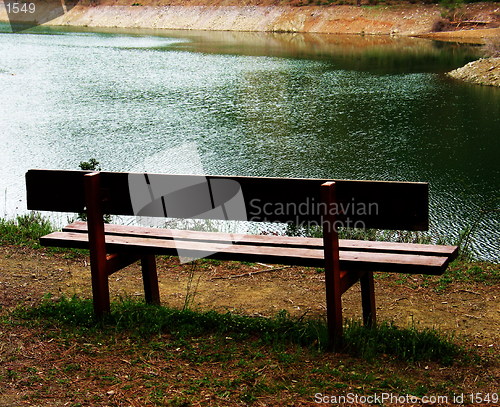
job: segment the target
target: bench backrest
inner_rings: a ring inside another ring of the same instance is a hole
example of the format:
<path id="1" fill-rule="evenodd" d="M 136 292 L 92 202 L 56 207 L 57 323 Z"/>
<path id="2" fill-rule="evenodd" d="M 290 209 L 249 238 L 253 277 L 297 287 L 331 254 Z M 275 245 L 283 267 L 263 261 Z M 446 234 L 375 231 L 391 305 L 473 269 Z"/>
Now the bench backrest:
<path id="1" fill-rule="evenodd" d="M 322 209 L 320 186 L 325 182 L 336 181 L 336 218 L 347 226 L 383 229 L 428 230 L 428 183 L 312 179 L 221 176 L 206 176 L 101 172 L 100 178 L 103 212 L 114 215 L 130 215 L 161 216 L 173 218 L 191 218 L 293 223 L 299 225 L 320 225 Z M 68 212 L 83 212 L 85 208 L 84 175 L 91 171 L 45 170 L 30 170 L 26 173 L 27 205 L 29 210 Z"/>

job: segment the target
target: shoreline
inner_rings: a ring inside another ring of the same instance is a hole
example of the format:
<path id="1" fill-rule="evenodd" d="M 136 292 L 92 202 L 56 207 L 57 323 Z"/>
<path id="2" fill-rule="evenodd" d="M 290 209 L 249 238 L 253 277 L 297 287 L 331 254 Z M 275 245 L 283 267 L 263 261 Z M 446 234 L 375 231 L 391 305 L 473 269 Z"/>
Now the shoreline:
<path id="1" fill-rule="evenodd" d="M 464 66 L 447 73 L 448 76 L 455 79 L 464 81 L 472 84 L 488 86 L 500 87 L 500 57 L 493 57 L 481 59 L 471 62 Z"/>
<path id="2" fill-rule="evenodd" d="M 218 5 L 216 0 L 213 5 L 159 5 L 128 5 L 103 3 L 96 6 L 90 6 L 79 4 L 72 8 L 63 10 L 51 3 L 42 3 L 34 15 L 36 20 L 44 23 L 40 25 L 100 28 L 136 28 L 176 30 L 229 31 L 253 32 L 338 34 L 409 36 L 463 42 L 484 43 L 488 37 L 500 37 L 500 27 L 481 29 L 434 32 L 436 25 L 442 18 L 442 8 L 436 5 L 411 5 L 371 7 L 339 6 L 305 6 L 301 7 L 266 5 L 235 6 Z M 0 22 L 10 22 L 3 2 L 0 6 Z M 482 10 L 469 7 L 472 14 L 479 14 Z M 487 18 L 496 13 L 490 10 Z"/>
<path id="3" fill-rule="evenodd" d="M 440 25 L 450 26 L 450 17 L 445 18 L 444 9 L 437 5 L 366 6 L 360 7 L 346 5 L 338 6 L 306 6 L 248 5 L 244 6 L 228 5 L 222 0 L 215 0 L 207 5 L 201 0 L 192 0 L 189 5 L 179 5 L 174 0 L 173 5 L 156 5 L 150 0 L 144 5 L 126 0 L 104 0 L 95 6 L 78 3 L 72 7 L 49 1 L 41 4 L 30 18 L 40 22 L 42 26 L 105 29 L 143 29 L 162 30 L 264 33 L 287 33 L 291 36 L 333 34 L 341 35 L 382 36 L 393 38 L 417 37 L 422 39 L 485 45 L 491 43 L 493 49 L 499 48 L 497 42 L 500 37 L 500 8 L 493 4 L 479 3 L 462 7 L 462 21 L 466 18 L 482 22 L 471 29 L 459 29 L 435 32 Z M 491 58 L 486 72 L 471 64 L 448 74 L 453 78 L 480 85 L 500 86 L 500 59 Z M 0 22 L 10 23 L 5 4 L 0 3 Z"/>

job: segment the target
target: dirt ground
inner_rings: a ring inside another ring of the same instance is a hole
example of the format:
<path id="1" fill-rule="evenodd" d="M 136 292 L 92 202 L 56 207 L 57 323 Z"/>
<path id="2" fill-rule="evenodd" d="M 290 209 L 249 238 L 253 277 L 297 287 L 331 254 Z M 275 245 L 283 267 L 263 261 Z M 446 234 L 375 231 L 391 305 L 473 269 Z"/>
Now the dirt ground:
<path id="1" fill-rule="evenodd" d="M 256 349 L 250 344 L 240 345 L 241 351 L 231 350 L 231 343 L 224 345 L 209 337 L 193 338 L 183 349 L 172 346 L 168 333 L 154 346 L 135 345 L 135 340 L 124 337 L 112 344 L 98 338 L 93 343 L 43 335 L 39 328 L 19 326 L 11 330 L 7 323 L 0 327 L 0 407 L 18 407 L 24 405 L 35 407 L 80 407 L 211 406 L 215 407 L 254 406 L 317 406 L 313 396 L 319 391 L 334 394 L 356 393 L 371 394 L 379 388 L 395 393 L 410 392 L 402 377 L 430 394 L 445 394 L 448 390 L 458 394 L 497 394 L 499 378 L 498 353 L 500 333 L 499 287 L 479 282 L 452 284 L 440 289 L 435 277 L 383 275 L 376 279 L 377 310 L 379 321 L 393 321 L 399 326 L 435 327 L 442 332 L 455 333 L 457 341 L 486 357 L 480 364 L 443 366 L 433 363 L 403 364 L 382 355 L 380 363 L 369 363 L 345 354 L 323 353 L 308 353 L 294 361 L 283 363 L 289 355 L 274 356 L 263 348 Z M 272 315 L 284 309 L 295 315 L 325 316 L 323 270 L 260 264 L 244 264 L 233 262 L 198 261 L 197 265 L 180 265 L 176 258 L 158 258 L 158 266 L 162 303 L 182 308 L 189 293 L 192 299 L 191 308 L 224 310 L 253 315 Z M 80 254 L 0 245 L 0 317 L 21 304 L 28 306 L 39 303 L 45 294 L 90 297 L 90 273 L 88 257 Z M 112 297 L 141 297 L 143 293 L 139 268 L 136 264 L 110 277 Z M 355 286 L 342 297 L 346 318 L 360 318 L 360 289 Z M 250 399 L 253 389 L 266 389 L 267 385 L 273 386 Z M 204 349 L 198 360 L 197 351 L 189 353 L 188 346 Z M 424 404 L 388 404 L 387 406 L 411 406 Z M 369 404 L 355 403 L 349 405 L 359 407 Z M 445 402 L 434 406 L 456 405 Z M 254 356 L 248 366 L 249 352 Z M 500 267 L 485 264 L 480 267 Z"/>
<path id="2" fill-rule="evenodd" d="M 193 300 L 191 307 L 198 309 L 228 310 L 236 313 L 267 316 L 274 315 L 281 310 L 286 310 L 292 315 L 325 316 L 324 274 L 321 270 L 260 264 L 247 264 L 201 260 L 195 266 L 188 264 L 180 265 L 177 258 L 158 258 L 158 270 L 162 304 L 182 308 L 188 293 Z M 432 283 L 438 279 L 416 275 L 406 279 L 396 274 L 379 276 L 376 280 L 377 314 L 379 321 L 393 321 L 399 326 L 404 327 L 414 325 L 420 328 L 429 327 L 461 336 L 472 346 L 495 349 L 499 347 L 500 329 L 500 314 L 499 287 L 477 283 L 453 283 L 442 290 Z M 46 293 L 51 293 L 54 297 L 75 295 L 90 298 L 90 267 L 86 256 L 50 252 L 44 249 L 38 250 L 9 246 L 0 248 L 0 305 L 4 311 L 22 304 L 28 305 L 38 303 Z M 109 277 L 111 297 L 143 297 L 141 274 L 138 265 L 133 265 Z M 343 295 L 344 317 L 361 319 L 360 291 L 357 285 Z"/>

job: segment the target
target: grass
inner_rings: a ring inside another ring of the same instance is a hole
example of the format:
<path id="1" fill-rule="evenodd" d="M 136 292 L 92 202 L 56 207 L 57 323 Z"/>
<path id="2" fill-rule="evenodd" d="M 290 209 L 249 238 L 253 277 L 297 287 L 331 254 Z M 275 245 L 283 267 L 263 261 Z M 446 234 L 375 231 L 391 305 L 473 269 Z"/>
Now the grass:
<path id="1" fill-rule="evenodd" d="M 442 276 L 432 276 L 408 274 L 398 274 L 395 280 L 392 273 L 379 273 L 375 274 L 375 279 L 383 279 L 390 278 L 393 284 L 402 285 L 416 289 L 420 287 L 430 288 L 438 292 L 448 289 L 453 284 L 457 283 L 461 284 L 480 283 L 489 286 L 500 284 L 500 265 L 496 263 L 463 260 L 459 259 L 451 263 Z"/>
<path id="2" fill-rule="evenodd" d="M 228 337 L 236 341 L 255 340 L 265 346 L 281 347 L 293 344 L 322 352 L 326 346 L 327 332 L 326 324 L 322 321 L 302 318 L 293 318 L 285 311 L 281 311 L 273 318 L 255 317 L 209 311 L 204 312 L 187 309 L 180 310 L 161 306 L 150 305 L 131 299 L 123 299 L 113 304 L 111 313 L 102 320 L 97 320 L 93 313 L 92 302 L 77 297 L 69 298 L 64 297 L 53 302 L 49 295 L 40 305 L 30 308 L 20 308 L 14 311 L 14 316 L 23 320 L 35 322 L 44 326 L 49 332 L 55 327 L 65 326 L 67 332 L 79 335 L 83 333 L 102 335 L 111 332 L 121 332 L 136 338 L 153 338 L 167 333 L 178 339 L 214 335 L 220 338 L 223 344 Z M 388 323 L 383 323 L 372 329 L 368 329 L 352 321 L 345 326 L 346 352 L 370 360 L 381 355 L 389 355 L 404 362 L 433 361 L 445 365 L 449 365 L 456 361 L 464 362 L 468 353 L 451 339 L 440 334 L 434 330 L 418 330 L 414 328 L 403 329 Z"/>
<path id="3" fill-rule="evenodd" d="M 5 405 L 35 404 L 40 405 L 98 406 L 145 405 L 151 406 L 238 405 L 310 405 L 317 393 L 331 395 L 352 393 L 363 395 L 381 392 L 417 395 L 491 392 L 495 381 L 494 370 L 474 352 L 457 344 L 457 339 L 445 336 L 434 330 L 402 329 L 390 323 L 382 323 L 374 329 L 366 329 L 355 321 L 347 321 L 345 328 L 347 347 L 343 353 L 335 354 L 323 351 L 327 330 L 323 321 L 291 317 L 283 310 L 273 318 L 243 316 L 229 313 L 201 312 L 187 308 L 183 310 L 148 305 L 128 298 L 112 303 L 112 312 L 104 321 L 94 319 L 91 301 L 78 298 L 62 298 L 56 301 L 48 296 L 40 304 L 4 314 L 0 321 L 0 342 L 2 346 L 2 362 L 0 366 L 0 380 L 6 385 L 0 404 L 7 403 L 9 391 L 23 396 Z M 451 265 L 448 272 L 439 278 L 420 278 L 419 282 L 440 289 L 456 281 L 498 284 L 500 272 L 498 264 L 458 261 Z M 37 246 L 37 237 L 51 231 L 50 225 L 37 215 L 27 215 L 12 221 L 0 221 L 1 243 Z M 416 276 L 402 276 L 400 284 L 411 283 Z M 473 384 L 467 384 L 465 378 L 476 378 Z M 219 264 L 204 259 L 207 265 Z"/>
<path id="4" fill-rule="evenodd" d="M 500 267 L 495 264 L 484 262 L 456 261 L 450 265 L 448 269 L 436 282 L 438 290 L 446 289 L 451 283 L 458 282 L 479 282 L 488 285 L 500 284 Z"/>
<path id="5" fill-rule="evenodd" d="M 472 353 L 432 330 L 401 329 L 385 322 L 374 329 L 366 329 L 355 322 L 349 322 L 344 329 L 349 347 L 342 353 L 323 352 L 320 345 L 325 328 L 323 322 L 292 318 L 283 311 L 273 318 L 247 317 L 237 315 L 169 309 L 127 299 L 112 303 L 112 313 L 104 320 L 95 320 L 91 302 L 76 297 L 53 300 L 48 296 L 41 304 L 30 308 L 19 308 L 0 320 L 0 339 L 15 329 L 15 338 L 25 337 L 27 342 L 20 347 L 18 339 L 3 351 L 4 366 L 0 366 L 0 379 L 24 396 L 25 404 L 54 405 L 56 400 L 61 400 L 61 405 L 110 406 L 133 405 L 141 406 L 248 405 L 310 405 L 317 394 L 340 395 L 349 393 L 363 395 L 385 392 L 423 396 L 427 394 L 454 394 L 468 391 L 462 385 L 463 373 L 472 371 L 485 377 L 485 363 Z"/>
<path id="6" fill-rule="evenodd" d="M 31 213 L 17 216 L 15 219 L 8 220 L 4 219 L 0 219 L 0 244 L 4 245 L 7 244 L 21 245 L 36 248 L 40 247 L 38 240 L 41 236 L 51 233 L 54 229 L 50 222 L 47 218 L 42 217 L 39 213 L 31 212 Z"/>
<path id="7" fill-rule="evenodd" d="M 346 341 L 349 353 L 371 360 L 383 354 L 396 356 L 399 360 L 408 362 L 429 361 L 434 361 L 448 366 L 457 361 L 468 361 L 470 354 L 462 347 L 455 344 L 452 338 L 446 337 L 431 329 L 418 330 L 414 327 L 403 329 L 385 321 L 374 329 L 367 329 L 355 321 L 350 322 L 346 330 Z"/>

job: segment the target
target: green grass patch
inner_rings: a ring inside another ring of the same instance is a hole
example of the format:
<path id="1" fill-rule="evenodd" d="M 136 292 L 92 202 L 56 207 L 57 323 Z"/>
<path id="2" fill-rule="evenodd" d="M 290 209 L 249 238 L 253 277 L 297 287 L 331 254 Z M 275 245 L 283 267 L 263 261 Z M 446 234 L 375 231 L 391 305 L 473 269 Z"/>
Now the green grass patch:
<path id="1" fill-rule="evenodd" d="M 28 214 L 18 216 L 14 219 L 7 220 L 3 219 L 0 219 L 0 244 L 5 244 L 22 245 L 35 248 L 40 247 L 39 242 L 39 238 L 47 234 L 51 233 L 54 229 L 49 220 L 43 217 L 39 213 L 33 212 Z"/>
<path id="2" fill-rule="evenodd" d="M 436 276 L 412 274 L 375 273 L 374 277 L 378 280 L 384 280 L 389 281 L 395 285 L 404 285 L 411 288 L 416 289 L 420 287 L 429 288 L 439 292 L 449 289 L 450 285 L 460 283 L 465 287 L 469 284 L 480 284 L 490 286 L 500 284 L 500 264 L 498 263 L 475 261 L 457 260 L 450 264 L 447 270 L 440 276 Z M 321 268 L 320 272 L 324 272 Z"/>
<path id="3" fill-rule="evenodd" d="M 168 333 L 180 338 L 208 334 L 232 335 L 235 339 L 245 339 L 257 334 L 264 343 L 295 343 L 305 345 L 316 345 L 320 348 L 326 344 L 326 327 L 320 321 L 293 319 L 284 311 L 279 312 L 276 317 L 270 318 L 243 316 L 230 313 L 220 313 L 213 311 L 194 311 L 190 309 L 181 310 L 160 306 L 149 305 L 139 301 L 128 299 L 123 299 L 113 304 L 111 313 L 101 320 L 95 318 L 91 301 L 75 297 L 69 298 L 64 297 L 57 301 L 52 301 L 49 297 L 38 306 L 30 309 L 19 308 L 13 314 L 26 320 L 32 320 L 49 324 L 64 324 L 68 327 L 91 330 L 110 330 L 122 332 L 126 331 L 137 337 L 153 336 L 164 333 Z"/>
<path id="4" fill-rule="evenodd" d="M 13 316 L 47 327 L 65 327 L 64 335 L 83 334 L 101 337 L 120 332 L 138 338 L 153 340 L 155 336 L 168 334 L 181 341 L 189 338 L 214 335 L 220 337 L 221 344 L 235 344 L 249 340 L 256 341 L 264 346 L 271 346 L 278 351 L 291 344 L 309 348 L 316 351 L 323 351 L 327 342 L 327 329 L 324 321 L 290 317 L 284 310 L 272 318 L 243 316 L 230 313 L 220 313 L 213 311 L 178 310 L 161 306 L 149 305 L 135 300 L 125 299 L 113 303 L 111 313 L 103 319 L 97 320 L 93 315 L 92 301 L 76 298 L 64 298 L 54 301 L 48 298 L 39 305 L 31 308 L 20 308 L 13 312 Z M 467 362 L 465 350 L 446 337 L 433 330 L 402 329 L 388 323 L 384 323 L 372 329 L 367 329 L 354 322 L 350 322 L 344 327 L 348 353 L 368 359 L 381 355 L 387 355 L 407 362 L 432 361 L 447 365 L 456 361 Z M 283 353 L 279 362 L 285 363 L 292 362 L 295 356 Z"/>
<path id="5" fill-rule="evenodd" d="M 440 277 L 439 284 L 447 284 L 454 281 L 457 282 L 478 282 L 490 285 L 499 284 L 500 282 L 500 264 L 485 262 L 474 262 L 456 261 L 450 265 L 446 272 Z"/>
<path id="6" fill-rule="evenodd" d="M 384 322 L 373 329 L 366 328 L 355 321 L 351 321 L 346 331 L 345 336 L 349 352 L 366 359 L 371 360 L 382 354 L 392 355 L 407 362 L 434 361 L 448 366 L 457 361 L 467 362 L 474 357 L 462 347 L 454 343 L 453 339 L 442 335 L 438 331 L 431 329 L 419 330 L 413 327 L 409 328 L 400 328 L 391 323 Z"/>

